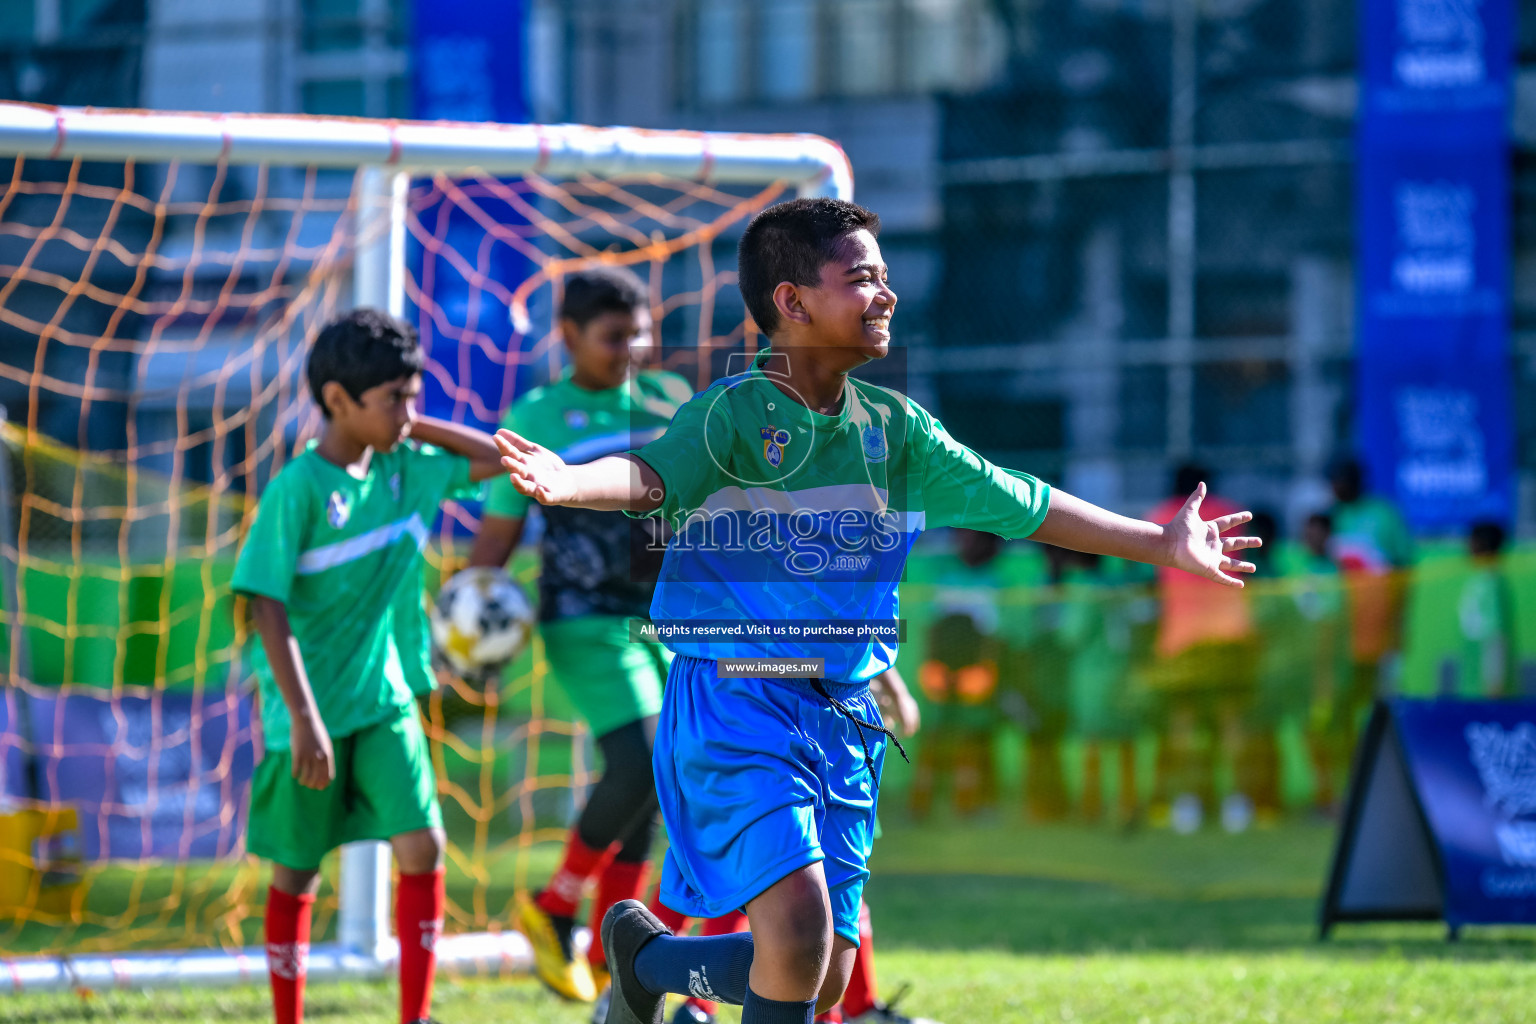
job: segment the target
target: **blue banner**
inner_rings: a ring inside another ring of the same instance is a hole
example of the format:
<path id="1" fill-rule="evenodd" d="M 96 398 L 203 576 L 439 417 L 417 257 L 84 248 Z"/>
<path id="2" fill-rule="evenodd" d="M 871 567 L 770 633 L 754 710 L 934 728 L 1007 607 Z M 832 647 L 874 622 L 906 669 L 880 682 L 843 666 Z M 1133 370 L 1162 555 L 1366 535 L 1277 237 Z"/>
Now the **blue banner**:
<path id="1" fill-rule="evenodd" d="M 1452 926 L 1485 923 L 1536 923 L 1536 702 L 1418 701 L 1391 701 L 1391 711 L 1411 779 L 1438 850 L 1443 886 L 1443 917 Z"/>
<path id="2" fill-rule="evenodd" d="M 74 808 L 78 814 L 82 858 L 89 862 L 228 858 L 242 853 L 255 753 L 251 695 L 233 687 L 199 694 L 162 692 L 140 697 L 77 688 L 58 695 L 32 688 L 20 702 L 13 691 L 0 705 L 0 793 Z"/>
<path id="3" fill-rule="evenodd" d="M 443 376 L 428 374 L 424 384 L 424 412 L 492 430 L 517 390 L 521 335 L 515 331 L 505 297 L 529 276 L 533 263 L 512 241 L 515 230 L 494 238 L 486 225 L 513 228 L 527 224 L 509 199 L 516 182 L 491 181 L 463 180 L 452 185 L 460 194 L 451 198 L 425 180 L 412 183 L 413 213 L 431 242 L 413 235 L 408 242 L 407 262 L 422 301 L 410 298 L 406 315 L 417 325 L 431 359 L 444 369 Z M 488 5 L 481 0 L 437 0 L 418 4 L 414 37 L 415 117 L 478 122 L 526 123 L 530 118 L 526 85 L 527 3 L 523 0 L 504 0 Z"/>
<path id="4" fill-rule="evenodd" d="M 1508 348 L 1510 207 L 1508 126 L 1514 14 L 1510 0 L 1367 0 L 1363 14 L 1357 173 L 1357 441 L 1374 490 L 1394 498 L 1417 530 L 1428 532 L 1460 531 L 1477 519 L 1511 520 L 1514 506 L 1514 433 Z"/>

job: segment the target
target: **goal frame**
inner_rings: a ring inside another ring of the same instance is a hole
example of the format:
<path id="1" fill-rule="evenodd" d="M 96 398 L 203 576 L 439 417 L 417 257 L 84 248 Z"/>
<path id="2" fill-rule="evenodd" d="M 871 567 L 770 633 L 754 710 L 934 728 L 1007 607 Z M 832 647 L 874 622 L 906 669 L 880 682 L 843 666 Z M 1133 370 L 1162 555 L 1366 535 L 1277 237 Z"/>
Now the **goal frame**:
<path id="1" fill-rule="evenodd" d="M 241 165 L 268 164 L 361 170 L 353 277 L 353 303 L 406 312 L 407 197 L 411 177 L 435 174 L 541 175 L 555 181 L 590 174 L 617 178 L 652 175 L 722 184 L 790 184 L 801 197 L 853 198 L 853 174 L 848 158 L 834 141 L 813 134 L 743 134 L 569 125 L 421 122 L 309 116 L 73 108 L 0 101 L 0 157 Z M 249 947 L 233 952 L 202 950 L 134 952 L 73 957 L 64 954 L 7 960 L 0 971 L 0 992 L 254 983 L 265 976 L 265 949 Z M 388 844 L 368 842 L 346 845 L 341 853 L 337 941 L 311 947 L 308 976 L 313 980 L 383 977 L 398 961 L 398 944 L 391 934 L 391 864 Z M 436 946 L 440 966 L 462 974 L 526 971 L 532 966 L 532 952 L 520 933 L 504 932 L 443 935 Z"/>

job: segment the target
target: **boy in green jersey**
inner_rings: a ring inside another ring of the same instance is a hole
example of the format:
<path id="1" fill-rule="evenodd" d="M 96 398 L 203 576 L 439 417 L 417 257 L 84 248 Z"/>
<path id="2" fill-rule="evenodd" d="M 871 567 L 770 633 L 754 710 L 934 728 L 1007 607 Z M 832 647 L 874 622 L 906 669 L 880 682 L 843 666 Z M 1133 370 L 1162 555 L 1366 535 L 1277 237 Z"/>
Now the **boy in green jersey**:
<path id="1" fill-rule="evenodd" d="M 322 857 L 336 846 L 359 840 L 390 840 L 400 869 L 396 924 L 400 942 L 401 1021 L 427 1019 L 444 903 L 443 834 L 435 778 L 412 692 L 424 687 L 420 595 L 422 546 L 443 499 L 473 493 L 473 483 L 497 474 L 496 451 L 487 434 L 416 414 L 424 358 L 413 329 L 382 313 L 360 308 L 326 327 L 315 340 L 308 364 L 309 387 L 325 418 L 320 436 L 278 473 L 266 487 L 237 562 L 231 587 L 248 598 L 259 643 L 252 655 L 260 691 L 264 752 L 253 777 L 248 835 L 249 852 L 274 862 L 264 925 L 277 1024 L 301 1022 L 311 912 Z"/>
<path id="2" fill-rule="evenodd" d="M 1003 589 L 996 562 L 1004 546 L 1000 537 L 976 531 L 955 530 L 956 551 L 939 572 L 933 602 L 935 619 L 929 627 L 927 655 L 920 669 L 919 682 L 933 709 L 926 740 L 918 750 L 910 796 L 914 816 L 926 816 L 937 788 L 949 778 L 955 810 L 963 815 L 994 808 L 997 791 L 993 742 L 999 719 L 996 701 L 1000 667 L 1004 660 L 999 625 L 999 603 Z"/>
<path id="3" fill-rule="evenodd" d="M 555 992 L 568 999 L 593 1001 L 606 975 L 598 925 L 612 903 L 644 894 L 658 815 L 650 756 L 670 653 L 657 643 L 630 642 L 628 620 L 647 616 L 666 538 L 658 521 L 635 521 L 616 511 L 553 507 L 543 509 L 539 616 L 544 652 L 551 674 L 589 726 L 604 757 L 604 769 L 569 836 L 560 867 L 543 890 L 518 906 L 518 925 L 533 945 L 537 975 Z M 567 277 L 557 320 L 571 364 L 562 377 L 523 396 L 507 411 L 502 426 L 537 437 L 569 461 L 587 461 L 629 450 L 658 436 L 693 392 L 683 376 L 659 370 L 637 370 L 636 362 L 650 346 L 651 322 L 646 286 L 632 273 L 618 267 L 595 267 Z M 504 475 L 492 484 L 469 564 L 502 567 L 521 539 L 531 503 Z M 571 940 L 582 892 L 591 876 L 598 876 L 591 943 L 586 959 L 574 956 Z"/>
<path id="4" fill-rule="evenodd" d="M 1155 635 L 1156 600 L 1149 590 L 1120 571 L 1120 564 L 1090 554 L 1074 553 L 1062 580 L 1063 598 L 1058 628 L 1071 660 L 1068 673 L 1072 722 L 1083 747 L 1082 816 L 1089 821 L 1099 821 L 1105 812 L 1105 763 L 1109 754 L 1114 754 L 1117 770 L 1115 825 L 1130 827 L 1139 819 L 1139 791 L 1136 767 L 1136 741 L 1146 717 L 1145 690 L 1132 684 L 1134 670 L 1149 659 Z"/>
<path id="5" fill-rule="evenodd" d="M 1473 523 L 1468 536 L 1468 552 L 1474 569 L 1462 586 L 1457 605 L 1457 622 L 1461 639 L 1460 659 L 1449 695 L 1473 699 L 1510 697 L 1515 694 L 1513 643 L 1514 617 L 1513 595 L 1504 570 L 1502 555 L 1506 540 L 1504 528 L 1493 520 Z"/>
<path id="6" fill-rule="evenodd" d="M 1341 735 L 1339 752 L 1342 761 L 1348 759 L 1372 702 L 1395 687 L 1400 667 L 1403 621 L 1411 568 L 1415 555 L 1413 537 L 1399 509 L 1387 498 L 1367 492 L 1365 470 L 1357 460 L 1346 458 L 1333 465 L 1330 480 L 1337 501 L 1331 511 L 1332 526 L 1331 555 L 1342 572 L 1349 600 L 1353 673 L 1349 687 L 1347 720 L 1336 723 Z"/>
<path id="7" fill-rule="evenodd" d="M 1324 512 L 1311 515 L 1304 523 L 1299 544 L 1277 548 L 1279 524 L 1272 516 L 1259 512 L 1249 527 L 1271 549 L 1256 559 L 1257 572 L 1249 587 L 1249 600 L 1259 642 L 1255 694 L 1246 709 L 1246 742 L 1234 770 L 1236 789 L 1250 801 L 1254 820 L 1261 825 L 1274 823 L 1282 812 L 1282 763 L 1279 732 L 1290 723 L 1301 725 L 1312 743 L 1312 717 L 1330 706 L 1334 695 L 1342 692 L 1349 674 L 1348 633 L 1343 586 L 1336 566 L 1327 555 L 1332 522 Z M 1320 808 L 1331 802 L 1332 781 L 1318 775 L 1317 790 Z"/>
<path id="8" fill-rule="evenodd" d="M 1162 526 L 1121 517 L 979 458 L 906 397 L 850 376 L 850 371 L 888 352 L 895 297 L 876 237 L 879 217 L 845 200 L 804 198 L 767 208 L 749 223 L 739 246 L 738 282 L 754 321 L 772 342 L 744 372 L 725 378 L 684 405 L 661 437 L 636 451 L 579 465 L 508 429 L 496 436 L 515 489 L 543 504 L 664 515 L 678 531 L 669 541 L 651 612 L 673 653 L 652 762 L 670 846 L 663 869 L 662 899 L 677 911 L 708 916 L 744 906 L 753 930 L 747 936 L 675 937 L 637 900 L 616 903 L 603 920 L 602 935 L 613 985 L 608 1024 L 659 1024 L 668 991 L 743 1004 L 742 1024 L 807 1024 L 843 994 L 859 944 L 858 916 L 870 850 L 885 732 L 868 682 L 895 662 L 896 589 L 912 540 L 926 527 L 959 526 L 1181 568 L 1236 588 L 1252 565 L 1232 556 L 1254 541 L 1221 534 L 1248 519 L 1242 512 L 1207 522 L 1200 515 L 1203 485 Z M 747 674 L 767 659 L 782 659 L 762 675 Z"/>

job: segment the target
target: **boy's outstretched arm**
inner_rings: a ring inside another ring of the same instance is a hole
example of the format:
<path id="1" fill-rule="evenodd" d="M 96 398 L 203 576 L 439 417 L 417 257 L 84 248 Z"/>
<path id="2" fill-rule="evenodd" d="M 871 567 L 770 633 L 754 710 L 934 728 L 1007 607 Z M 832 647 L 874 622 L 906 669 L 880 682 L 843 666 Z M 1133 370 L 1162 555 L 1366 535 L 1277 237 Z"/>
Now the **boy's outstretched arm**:
<path id="1" fill-rule="evenodd" d="M 608 456 L 582 465 L 568 465 L 555 453 L 504 428 L 495 434 L 495 443 L 501 454 L 501 467 L 508 472 L 515 490 L 545 505 L 558 505 L 606 510 L 645 512 L 660 507 L 666 492 L 660 475 L 642 460 L 631 455 Z"/>
<path id="2" fill-rule="evenodd" d="M 470 460 L 471 464 L 470 474 L 473 481 L 478 482 L 497 476 L 502 472 L 499 453 L 491 435 L 477 429 L 437 418 L 424 416 L 416 418 L 411 427 L 411 437 Z"/>
<path id="3" fill-rule="evenodd" d="M 1243 588 L 1243 581 L 1231 574 L 1255 572 L 1254 564 L 1231 557 L 1234 552 L 1261 547 L 1261 539 L 1247 536 L 1223 537 L 1224 532 L 1249 521 L 1253 516 L 1247 510 L 1207 522 L 1200 518 L 1200 508 L 1207 490 L 1202 482 L 1168 524 L 1160 525 L 1115 514 L 1053 487 L 1047 516 L 1030 539 L 1070 549 L 1182 569 L 1230 587 Z"/>

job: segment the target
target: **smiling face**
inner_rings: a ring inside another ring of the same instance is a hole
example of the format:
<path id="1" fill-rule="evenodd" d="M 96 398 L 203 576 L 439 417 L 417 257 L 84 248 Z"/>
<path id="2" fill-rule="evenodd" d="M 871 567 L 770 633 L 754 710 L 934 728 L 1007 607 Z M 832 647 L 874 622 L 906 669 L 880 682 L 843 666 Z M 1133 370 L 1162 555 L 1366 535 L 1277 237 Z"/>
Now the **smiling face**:
<path id="1" fill-rule="evenodd" d="M 573 378 L 578 385 L 593 390 L 605 390 L 620 386 L 630 375 L 650 344 L 651 318 L 648 309 L 640 308 L 635 310 L 602 312 L 582 325 L 569 318 L 561 321 L 562 334 L 571 357 Z"/>
<path id="2" fill-rule="evenodd" d="M 422 392 L 422 376 L 418 373 L 383 383 L 362 392 L 359 400 L 353 400 L 340 383 L 333 381 L 325 384 L 324 395 L 334 428 L 342 431 L 352 440 L 381 452 L 391 451 L 408 436 L 416 417 L 415 402 Z"/>
<path id="3" fill-rule="evenodd" d="M 891 320 L 898 297 L 889 285 L 889 274 L 876 239 L 868 230 L 860 229 L 847 236 L 837 258 L 823 265 L 820 284 L 815 287 L 792 287 L 806 315 L 817 345 L 845 350 L 862 355 L 861 362 L 884 357 L 889 351 Z"/>

